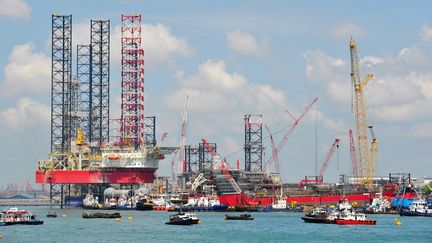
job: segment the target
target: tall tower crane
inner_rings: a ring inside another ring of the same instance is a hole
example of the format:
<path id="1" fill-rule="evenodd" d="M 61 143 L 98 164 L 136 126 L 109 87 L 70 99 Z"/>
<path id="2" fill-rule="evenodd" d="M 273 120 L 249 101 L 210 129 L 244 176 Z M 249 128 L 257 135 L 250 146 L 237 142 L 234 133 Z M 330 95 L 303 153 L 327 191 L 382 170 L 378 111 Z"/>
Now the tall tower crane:
<path id="1" fill-rule="evenodd" d="M 171 163 L 171 175 L 175 185 L 177 185 L 177 175 L 176 175 L 179 169 L 176 168 L 181 168 L 185 169 L 185 166 L 182 165 L 185 163 L 185 149 L 187 132 L 188 118 L 188 102 L 189 96 L 186 96 L 186 100 L 184 108 L 182 115 L 182 119 L 181 132 L 179 144 L 179 148 L 178 153 L 179 155 L 177 163 L 177 167 L 175 162 L 176 156 L 175 154 Z"/>
<path id="2" fill-rule="evenodd" d="M 368 139 L 367 135 L 366 114 L 366 104 L 365 100 L 364 89 L 369 81 L 373 78 L 373 74 L 369 73 L 366 76 L 363 80 L 360 80 L 359 67 L 359 61 L 356 42 L 351 37 L 349 47 L 350 45 L 351 67 L 351 77 L 354 89 L 355 118 L 356 133 L 356 137 L 358 149 L 357 158 L 357 162 L 359 166 L 359 176 L 366 179 L 366 184 L 370 184 L 372 176 L 373 170 L 371 163 L 369 152 Z"/>
<path id="3" fill-rule="evenodd" d="M 285 134 L 281 141 L 280 142 L 277 146 L 276 149 L 272 149 L 272 155 L 268 161 L 267 160 L 265 167 L 265 171 L 266 169 L 267 171 L 271 164 L 277 160 L 278 153 L 280 152 L 290 136 L 300 121 L 307 113 L 316 102 L 319 98 L 317 96 L 304 110 L 301 114 L 301 115 L 296 118 L 296 117 L 286 110 L 286 111 L 294 121 L 294 122 Z"/>

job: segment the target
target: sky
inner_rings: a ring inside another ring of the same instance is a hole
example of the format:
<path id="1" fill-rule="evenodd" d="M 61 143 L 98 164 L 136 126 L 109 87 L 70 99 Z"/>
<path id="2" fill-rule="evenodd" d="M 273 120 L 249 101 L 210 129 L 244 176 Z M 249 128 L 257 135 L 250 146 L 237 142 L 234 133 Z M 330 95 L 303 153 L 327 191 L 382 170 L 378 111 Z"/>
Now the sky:
<path id="1" fill-rule="evenodd" d="M 182 112 L 187 95 L 189 98 L 189 113 L 187 144 L 196 145 L 204 138 L 218 144 L 218 152 L 234 166 L 237 159 L 244 165 L 244 128 L 243 119 L 245 114 L 263 114 L 263 123 L 273 131 L 276 144 L 280 142 L 289 125 L 294 122 L 285 111 L 298 115 L 315 97 L 319 97 L 318 103 L 306 115 L 296 128 L 279 154 L 282 178 L 286 182 L 296 183 L 306 175 L 314 175 L 316 166 L 320 168 L 329 149 L 336 137 L 341 139 L 339 148 L 330 162 L 323 179 L 328 182 L 337 182 L 340 174 L 352 175 L 351 168 L 348 131 L 354 128 L 350 71 L 349 38 L 353 37 L 357 41 L 361 62 L 361 78 L 371 71 L 375 76 L 365 88 L 368 124 L 372 124 L 379 142 L 376 175 L 386 177 L 393 172 L 408 172 L 415 177 L 432 176 L 432 32 L 431 1 L 392 1 L 392 5 L 385 1 L 214 1 L 94 1 L 0 0 L 0 125 L 0 184 L 34 182 L 34 173 L 38 160 L 47 159 L 50 146 L 51 14 L 73 15 L 73 54 L 77 44 L 87 44 L 90 39 L 90 19 L 111 19 L 111 119 L 120 115 L 120 14 L 140 13 L 143 17 L 143 44 L 145 51 L 145 115 L 157 115 L 157 138 L 168 132 L 163 146 L 178 146 Z M 160 165 L 157 175 L 169 176 L 172 157 L 167 157 Z M 263 129 L 263 141 L 265 148 L 264 165 L 272 153 L 267 131 Z"/>

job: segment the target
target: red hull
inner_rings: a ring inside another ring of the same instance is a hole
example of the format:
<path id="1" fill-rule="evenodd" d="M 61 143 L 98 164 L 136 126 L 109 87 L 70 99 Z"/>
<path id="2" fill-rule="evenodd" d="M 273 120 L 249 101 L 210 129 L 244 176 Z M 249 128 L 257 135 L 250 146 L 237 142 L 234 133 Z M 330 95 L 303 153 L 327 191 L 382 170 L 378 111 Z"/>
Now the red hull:
<path id="1" fill-rule="evenodd" d="M 311 204 L 332 203 L 336 203 L 345 198 L 350 201 L 361 201 L 368 202 L 371 200 L 371 196 L 369 194 L 363 195 L 365 194 L 355 194 L 351 195 L 344 195 L 346 196 L 339 195 L 317 196 L 287 197 L 287 203 L 290 204 L 294 202 L 297 204 Z M 227 204 L 228 206 L 245 205 L 271 205 L 274 199 L 270 198 L 250 198 L 243 194 L 235 194 L 231 195 L 223 195 L 217 196 L 221 204 Z"/>
<path id="2" fill-rule="evenodd" d="M 336 219 L 336 224 L 341 225 L 376 225 L 376 221 L 374 220 L 367 220 L 363 221 L 357 220 L 350 220 L 340 219 Z"/>
<path id="3" fill-rule="evenodd" d="M 44 184 L 47 183 L 72 184 L 82 184 L 93 183 L 97 184 L 101 183 L 129 184 L 152 183 L 154 179 L 154 173 L 156 169 L 149 168 L 143 169 L 131 168 L 126 169 L 99 170 L 96 171 L 78 170 L 61 170 L 43 171 L 37 170 L 35 175 L 36 177 L 36 183 Z"/>

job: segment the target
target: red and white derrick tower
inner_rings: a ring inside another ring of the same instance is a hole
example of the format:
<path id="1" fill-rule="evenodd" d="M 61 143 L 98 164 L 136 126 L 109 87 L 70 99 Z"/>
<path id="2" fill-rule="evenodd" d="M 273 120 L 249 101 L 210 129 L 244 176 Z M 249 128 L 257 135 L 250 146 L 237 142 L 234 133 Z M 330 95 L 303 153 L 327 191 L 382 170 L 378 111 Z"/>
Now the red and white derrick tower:
<path id="1" fill-rule="evenodd" d="M 122 25 L 121 29 L 122 35 L 121 41 L 122 45 L 122 59 L 121 63 L 122 69 L 121 74 L 122 78 L 121 85 L 122 90 L 121 97 L 121 126 L 120 130 L 121 136 L 121 143 L 125 146 L 130 146 L 137 149 L 144 145 L 144 50 L 141 46 L 142 41 L 141 36 L 142 27 L 141 26 L 141 22 L 142 18 L 140 14 L 136 14 L 132 15 L 121 15 Z"/>

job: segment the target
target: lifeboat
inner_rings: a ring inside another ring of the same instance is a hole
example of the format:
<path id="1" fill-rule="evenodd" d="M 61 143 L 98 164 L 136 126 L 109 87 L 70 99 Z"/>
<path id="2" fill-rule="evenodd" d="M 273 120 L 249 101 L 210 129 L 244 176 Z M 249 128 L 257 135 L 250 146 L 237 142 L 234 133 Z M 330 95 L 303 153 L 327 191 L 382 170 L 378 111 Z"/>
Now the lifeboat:
<path id="1" fill-rule="evenodd" d="M 107 158 L 110 160 L 117 160 L 121 157 L 117 154 L 110 154 L 110 156 L 109 154 Z"/>

